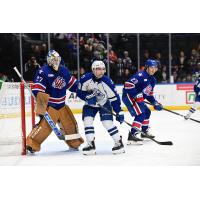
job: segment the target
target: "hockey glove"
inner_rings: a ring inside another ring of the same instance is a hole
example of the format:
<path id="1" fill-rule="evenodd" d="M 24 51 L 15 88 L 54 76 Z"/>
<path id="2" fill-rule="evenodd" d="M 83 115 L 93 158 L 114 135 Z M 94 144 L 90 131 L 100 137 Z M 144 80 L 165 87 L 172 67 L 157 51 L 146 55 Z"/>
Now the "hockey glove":
<path id="1" fill-rule="evenodd" d="M 119 123 L 120 121 L 120 124 L 124 122 L 124 115 L 121 110 L 120 112 L 116 114 L 116 119 Z"/>
<path id="2" fill-rule="evenodd" d="M 135 101 L 138 102 L 143 102 L 144 100 L 143 94 L 141 93 L 137 94 L 135 97 Z"/>
<path id="3" fill-rule="evenodd" d="M 93 93 L 86 96 L 86 101 L 88 104 L 89 105 L 96 105 L 97 102 L 96 97 Z"/>
<path id="4" fill-rule="evenodd" d="M 154 105 L 154 109 L 158 111 L 160 111 L 164 108 L 163 107 L 161 103 L 155 102 Z"/>

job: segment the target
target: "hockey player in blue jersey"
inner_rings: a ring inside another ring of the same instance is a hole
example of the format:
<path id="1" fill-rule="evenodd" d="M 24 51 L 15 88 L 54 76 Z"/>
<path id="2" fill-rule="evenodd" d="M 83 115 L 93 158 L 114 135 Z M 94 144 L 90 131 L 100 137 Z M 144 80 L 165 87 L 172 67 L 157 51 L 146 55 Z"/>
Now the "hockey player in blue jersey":
<path id="1" fill-rule="evenodd" d="M 63 138 L 67 145 L 72 148 L 78 148 L 83 142 L 83 140 L 79 134 L 78 131 L 77 123 L 69 107 L 65 103 L 66 94 L 66 90 L 70 90 L 72 92 L 76 92 L 77 90 L 78 83 L 75 77 L 71 76 L 68 69 L 60 64 L 61 58 L 59 54 L 54 50 L 49 50 L 47 57 L 47 65 L 44 65 L 37 73 L 34 82 L 32 91 L 36 97 L 36 115 L 40 116 L 41 120 L 33 129 L 29 135 L 28 135 L 26 144 L 27 146 L 27 150 L 33 153 L 40 150 L 40 147 L 43 141 L 48 137 L 52 130 L 49 125 L 43 117 L 46 111 L 48 112 L 54 122 L 59 124 L 63 137 Z"/>
<path id="2" fill-rule="evenodd" d="M 84 104 L 83 109 L 82 118 L 84 123 L 86 139 L 88 144 L 82 150 L 84 155 L 91 155 L 96 153 L 95 140 L 95 135 L 93 123 L 95 116 L 99 112 L 102 123 L 105 128 L 114 141 L 114 146 L 112 149 L 113 154 L 123 153 L 125 152 L 123 143 L 122 142 L 122 138 L 119 133 L 117 127 L 113 124 L 113 120 L 112 109 L 116 112 L 116 120 L 122 123 L 124 120 L 124 116 L 121 109 L 121 104 L 119 96 L 116 91 L 115 87 L 111 79 L 104 75 L 105 71 L 105 64 L 101 61 L 94 61 L 92 64 L 92 72 L 86 74 L 82 76 L 79 84 L 77 93 L 79 98 L 85 101 L 85 106 Z"/>
<path id="3" fill-rule="evenodd" d="M 197 72 L 197 79 L 194 86 L 195 97 L 195 101 L 194 103 L 185 117 L 186 120 L 188 120 L 191 116 L 197 109 L 199 106 L 200 108 L 200 73 L 199 75 L 200 71 L 198 74 Z"/>
<path id="4" fill-rule="evenodd" d="M 145 69 L 144 71 L 140 71 L 135 74 L 126 81 L 124 85 L 122 99 L 127 108 L 131 115 L 134 119 L 131 130 L 129 133 L 128 139 L 128 143 L 126 144 L 143 144 L 143 139 L 148 133 L 148 136 L 154 138 L 154 136 L 148 131 L 149 129 L 149 120 L 151 113 L 150 109 L 148 108 L 144 102 L 145 98 L 146 99 L 153 105 L 156 110 L 162 110 L 162 105 L 156 101 L 153 95 L 153 90 L 156 83 L 156 80 L 154 76 L 153 76 L 158 69 L 157 65 L 157 61 L 150 59 L 149 58 L 146 62 Z M 141 131 L 142 131 L 141 138 L 137 137 L 137 134 Z"/>

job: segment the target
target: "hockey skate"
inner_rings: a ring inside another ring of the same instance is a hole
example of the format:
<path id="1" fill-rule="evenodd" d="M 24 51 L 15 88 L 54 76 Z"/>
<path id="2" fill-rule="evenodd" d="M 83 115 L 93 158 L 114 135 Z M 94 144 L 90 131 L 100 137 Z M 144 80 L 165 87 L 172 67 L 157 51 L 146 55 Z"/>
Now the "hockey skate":
<path id="1" fill-rule="evenodd" d="M 94 141 L 90 141 L 92 142 L 88 142 L 88 145 L 82 149 L 83 155 L 92 155 L 96 154 L 96 149 Z"/>
<path id="2" fill-rule="evenodd" d="M 129 132 L 127 144 L 128 145 L 134 144 L 139 145 L 143 145 L 143 140 L 137 137 L 136 136 L 137 132 L 134 134 L 135 135 L 131 134 L 131 132 Z"/>
<path id="3" fill-rule="evenodd" d="M 123 144 L 122 140 L 122 136 L 120 136 L 120 140 L 116 142 L 115 143 L 114 147 L 112 149 L 113 154 L 118 154 L 125 153 L 124 145 Z"/>
<path id="4" fill-rule="evenodd" d="M 141 138 L 155 138 L 154 134 L 153 136 L 149 131 L 143 131 L 141 134 Z"/>

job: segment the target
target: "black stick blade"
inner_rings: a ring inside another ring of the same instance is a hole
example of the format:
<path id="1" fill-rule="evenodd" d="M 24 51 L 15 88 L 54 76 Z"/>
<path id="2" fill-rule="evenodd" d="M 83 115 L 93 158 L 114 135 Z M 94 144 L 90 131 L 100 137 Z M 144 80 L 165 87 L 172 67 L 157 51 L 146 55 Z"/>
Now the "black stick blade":
<path id="1" fill-rule="evenodd" d="M 154 139 L 155 138 L 148 137 L 149 139 L 155 142 L 160 145 L 172 145 L 174 144 L 170 141 L 167 141 L 161 142 Z"/>
<path id="2" fill-rule="evenodd" d="M 172 145 L 174 144 L 170 141 L 167 141 L 163 142 L 158 142 L 162 145 Z"/>

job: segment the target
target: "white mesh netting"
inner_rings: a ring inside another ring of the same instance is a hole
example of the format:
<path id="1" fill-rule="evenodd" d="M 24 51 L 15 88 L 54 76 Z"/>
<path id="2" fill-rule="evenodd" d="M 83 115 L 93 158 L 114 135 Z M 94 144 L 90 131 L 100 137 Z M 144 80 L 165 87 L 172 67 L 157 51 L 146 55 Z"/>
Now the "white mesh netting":
<path id="1" fill-rule="evenodd" d="M 0 155 L 20 155 L 22 152 L 22 137 L 21 116 L 21 110 L 20 89 L 20 83 L 14 83 L 4 82 L 0 90 Z M 31 104 L 31 100 L 30 95 L 27 89 L 25 89 L 25 94 L 26 116 L 26 127 L 28 124 L 27 130 L 27 134 L 29 130 L 30 132 L 31 124 L 30 118 Z"/>

